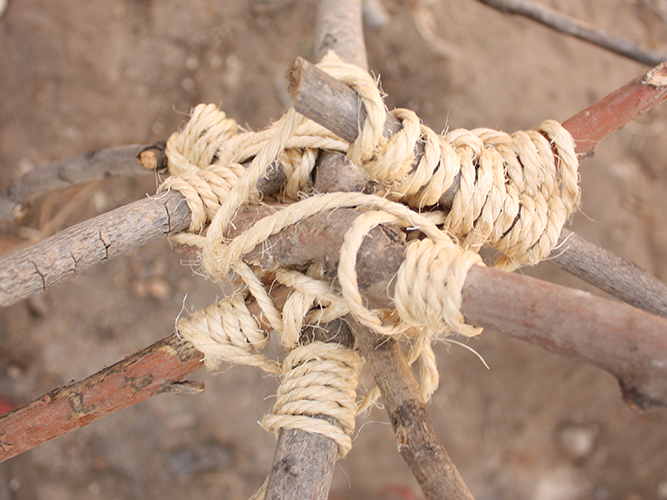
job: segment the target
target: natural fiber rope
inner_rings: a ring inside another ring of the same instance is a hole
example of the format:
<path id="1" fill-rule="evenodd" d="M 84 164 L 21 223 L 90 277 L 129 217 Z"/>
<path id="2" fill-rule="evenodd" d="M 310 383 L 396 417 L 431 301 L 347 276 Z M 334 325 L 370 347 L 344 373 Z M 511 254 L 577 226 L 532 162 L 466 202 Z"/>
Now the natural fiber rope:
<path id="1" fill-rule="evenodd" d="M 356 400 L 357 382 L 362 363 L 360 354 L 352 349 L 335 344 L 316 341 L 305 345 L 295 347 L 282 362 L 283 374 L 275 403 L 271 413 L 265 416 L 262 421 L 264 428 L 276 434 L 282 429 L 300 429 L 315 434 L 321 434 L 331 438 L 339 445 L 339 457 L 345 456 L 351 448 L 350 436 L 354 430 L 357 407 Z M 320 415 L 324 415 L 335 419 L 339 426 L 320 418 L 311 418 Z"/>
<path id="2" fill-rule="evenodd" d="M 389 139 L 382 136 L 386 112 L 378 86 L 370 75 L 329 55 L 320 67 L 356 90 L 367 114 L 356 141 L 350 145 L 292 110 L 263 132 L 245 132 L 212 105 L 196 107 L 185 129 L 171 136 L 166 149 L 172 176 L 159 188 L 180 190 L 192 211 L 192 222 L 187 234 L 176 235 L 179 241 L 202 248 L 202 267 L 209 277 L 220 281 L 243 282 L 245 291 L 178 322 L 178 332 L 205 354 L 207 366 L 216 370 L 223 361 L 255 365 L 271 373 L 281 373 L 282 382 L 275 407 L 262 423 L 269 429 L 299 428 L 329 436 L 338 443 L 340 457 L 347 453 L 359 403 L 355 403 L 358 370 L 362 362 L 356 352 L 330 343 L 299 344 L 301 328 L 352 314 L 363 324 L 385 335 L 399 334 L 411 340 L 408 361 L 420 360 L 420 381 L 426 400 L 438 384 L 437 367 L 431 345 L 433 338 L 452 332 L 472 336 L 481 330 L 466 324 L 460 312 L 461 292 L 468 268 L 482 264 L 476 251 L 485 243 L 504 253 L 495 265 L 507 269 L 536 263 L 550 253 L 566 220 L 578 206 L 577 164 L 572 137 L 556 121 L 544 121 L 537 130 L 507 134 L 489 129 L 455 130 L 441 136 L 423 125 L 411 110 L 392 111 L 404 128 Z M 307 276 L 292 270 L 276 269 L 276 280 L 293 289 L 280 313 L 261 280 L 243 260 L 244 256 L 286 227 L 315 214 L 343 206 L 363 211 L 346 233 L 337 273 L 342 293 L 338 296 L 312 267 Z M 411 241 L 395 281 L 395 321 L 386 323 L 387 315 L 366 309 L 359 293 L 355 269 L 357 254 L 364 237 L 376 226 L 388 222 L 419 230 L 425 239 Z M 380 196 L 357 193 L 336 193 L 312 196 L 311 174 L 319 148 L 343 152 L 381 186 Z M 239 206 L 260 201 L 256 184 L 277 161 L 287 177 L 278 200 L 292 204 L 260 220 L 231 241 L 223 238 Z M 290 351 L 280 367 L 260 353 L 268 340 L 244 305 L 249 294 L 258 302 L 265 322 L 279 332 L 282 345 Z M 448 211 L 422 215 L 412 209 L 434 206 L 453 186 L 459 186 Z M 338 420 L 337 426 L 313 416 L 326 414 Z M 415 150 L 421 142 L 425 151 L 415 166 Z M 240 164 L 253 158 L 248 168 Z"/>

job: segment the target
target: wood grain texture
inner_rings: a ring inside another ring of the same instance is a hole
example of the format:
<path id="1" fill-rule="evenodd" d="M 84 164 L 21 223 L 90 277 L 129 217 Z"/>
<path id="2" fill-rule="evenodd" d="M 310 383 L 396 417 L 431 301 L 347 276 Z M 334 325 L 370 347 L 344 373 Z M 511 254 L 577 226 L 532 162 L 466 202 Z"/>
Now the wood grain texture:
<path id="1" fill-rule="evenodd" d="M 181 378 L 203 366 L 203 355 L 190 344 L 174 334 L 81 381 L 58 388 L 36 400 L 0 417 L 0 461 L 6 460 L 38 445 L 84 426 L 105 416 L 159 394 L 194 394 L 203 391 L 203 383 L 180 383 Z"/>

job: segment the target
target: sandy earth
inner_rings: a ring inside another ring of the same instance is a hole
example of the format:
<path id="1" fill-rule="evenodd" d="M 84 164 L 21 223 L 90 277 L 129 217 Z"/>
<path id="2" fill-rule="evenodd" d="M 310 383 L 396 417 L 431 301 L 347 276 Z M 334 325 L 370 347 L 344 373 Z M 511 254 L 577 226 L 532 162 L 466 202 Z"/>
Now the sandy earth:
<path id="1" fill-rule="evenodd" d="M 214 102 L 239 121 L 257 129 L 278 118 L 287 104 L 282 73 L 295 56 L 311 56 L 315 2 L 286 0 L 222 1 L 127 0 L 50 2 L 42 0 L 12 0 L 0 21 L 0 190 L 31 168 L 93 149 L 164 139 L 184 121 L 190 108 L 200 102 Z M 437 346 L 442 383 L 430 406 L 436 430 L 477 499 L 624 500 L 667 498 L 667 409 L 637 414 L 623 404 L 615 379 L 596 368 L 547 353 L 488 330 L 470 343 L 490 365 L 489 371 L 467 350 Z M 215 376 L 200 372 L 192 377 L 206 382 L 207 392 L 199 396 L 161 396 L 119 413 L 0 465 L 0 499 L 246 499 L 261 483 L 270 466 L 275 440 L 256 425 L 271 404 L 276 382 L 252 369 L 235 367 Z M 503 15 L 471 0 L 435 1 L 430 8 L 437 33 L 457 52 L 447 57 L 436 42 L 425 40 L 416 30 L 411 2 L 385 1 L 391 16 L 388 26 L 367 33 L 370 67 L 381 76 L 389 107 L 411 107 L 434 129 L 487 126 L 510 131 L 537 126 L 544 117 L 563 120 L 643 72 L 646 68 L 523 20 Z M 80 379 L 171 333 L 186 294 L 188 307 L 212 304 L 219 289 L 196 276 L 162 240 L 0 312 L 0 394 L 19 405 L 73 379 Z M 667 171 L 667 108 L 662 106 L 604 142 L 582 168 L 583 211 L 574 218 L 573 227 L 583 235 L 667 279 Z M 352 452 L 337 465 L 331 499 L 418 499 L 422 496 L 398 453 L 384 412 L 376 409 L 360 421 Z M 47 222 L 78 193 L 84 201 L 68 216 L 50 226 L 59 229 L 155 192 L 155 180 L 150 177 L 108 180 L 82 189 L 49 196 L 31 212 L 24 227 L 3 226 L 0 243 L 4 253 L 48 230 Z M 664 1 L 658 0 L 548 0 L 548 5 L 667 53 Z M 587 285 L 544 264 L 523 272 L 560 284 L 591 290 Z"/>

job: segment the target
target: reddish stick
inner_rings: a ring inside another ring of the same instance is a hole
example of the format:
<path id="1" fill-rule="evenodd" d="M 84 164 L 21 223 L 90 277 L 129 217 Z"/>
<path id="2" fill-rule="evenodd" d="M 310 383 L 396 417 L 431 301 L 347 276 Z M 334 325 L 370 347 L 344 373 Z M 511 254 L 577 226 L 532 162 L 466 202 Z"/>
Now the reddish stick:
<path id="1" fill-rule="evenodd" d="M 41 444 L 79 428 L 110 414 L 156 395 L 166 393 L 194 394 L 203 391 L 203 384 L 190 382 L 178 383 L 178 380 L 202 366 L 203 355 L 190 344 L 174 334 L 81 381 L 53 390 L 40 398 L 0 417 L 0 461 L 8 459 Z"/>
<path id="2" fill-rule="evenodd" d="M 645 75 L 638 77 L 611 94 L 562 123 L 563 127 L 568 130 L 576 141 L 576 150 L 579 157 L 584 157 L 596 147 L 599 142 L 640 115 L 645 113 L 667 98 L 667 66 L 665 62 L 648 71 Z"/>

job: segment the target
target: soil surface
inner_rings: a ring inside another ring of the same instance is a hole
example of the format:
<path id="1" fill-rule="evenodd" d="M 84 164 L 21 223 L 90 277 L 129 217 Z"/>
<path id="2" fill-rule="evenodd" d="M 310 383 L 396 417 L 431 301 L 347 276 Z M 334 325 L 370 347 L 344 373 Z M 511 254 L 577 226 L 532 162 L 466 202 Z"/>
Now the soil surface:
<path id="1" fill-rule="evenodd" d="M 98 148 L 164 140 L 186 120 L 188 111 L 199 102 L 219 104 L 233 118 L 255 129 L 269 125 L 289 105 L 283 73 L 296 56 L 312 57 L 315 1 L 282 0 L 221 1 L 127 0 L 50 2 L 45 0 L 11 0 L 0 20 L 0 190 L 31 168 Z M 468 343 L 487 361 L 490 371 L 467 349 L 437 345 L 442 384 L 429 406 L 438 435 L 478 500 L 626 500 L 667 498 L 667 408 L 638 414 L 623 404 L 615 378 L 597 368 L 550 354 L 490 330 Z M 366 32 L 370 67 L 381 79 L 389 107 L 413 108 L 432 129 L 494 127 L 509 131 L 535 127 L 545 118 L 564 120 L 647 70 L 644 66 L 559 34 L 527 20 L 505 15 L 471 0 L 408 2 L 385 0 L 388 24 Z M 233 367 L 215 376 L 200 370 L 192 378 L 206 382 L 206 393 L 196 396 L 159 396 L 0 464 L 0 500 L 119 499 L 246 499 L 260 486 L 270 467 L 275 441 L 256 424 L 271 405 L 277 382 L 252 368 Z M 0 312 L 0 396 L 14 405 L 23 404 L 68 381 L 82 378 L 171 333 L 181 309 L 213 303 L 220 288 L 194 274 L 164 240 L 153 243 Z M 643 266 L 661 279 L 667 279 L 667 108 L 663 105 L 603 142 L 582 166 L 583 211 L 575 216 L 571 226 L 587 238 Z M 387 417 L 380 408 L 359 419 L 353 451 L 337 464 L 331 499 L 420 499 L 422 495 L 398 453 Z M 110 179 L 36 200 L 22 226 L 4 225 L 0 240 L 3 254 L 60 229 L 155 192 L 156 179 L 149 177 Z M 547 0 L 549 6 L 667 54 L 667 9 L 663 0 Z M 545 263 L 523 272 L 567 286 L 593 290 L 587 285 Z M 421 35 L 418 27 L 429 21 L 438 38 Z"/>

